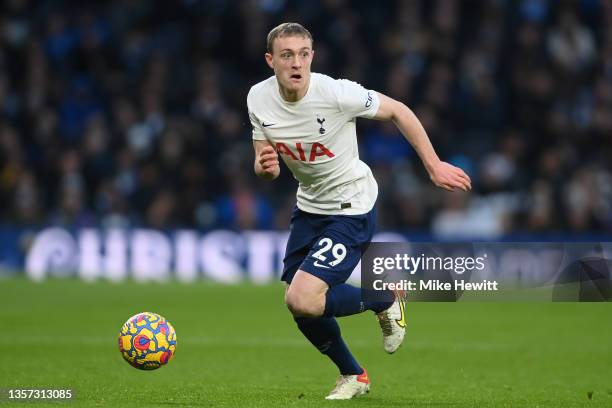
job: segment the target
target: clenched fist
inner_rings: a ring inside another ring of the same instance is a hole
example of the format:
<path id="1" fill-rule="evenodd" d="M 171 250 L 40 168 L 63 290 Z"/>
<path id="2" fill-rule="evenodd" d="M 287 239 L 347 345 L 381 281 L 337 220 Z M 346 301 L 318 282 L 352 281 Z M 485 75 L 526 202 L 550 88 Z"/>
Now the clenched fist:
<path id="1" fill-rule="evenodd" d="M 279 165 L 278 154 L 272 146 L 266 146 L 260 150 L 259 156 L 256 159 L 255 168 L 256 174 L 260 177 L 268 180 L 272 180 L 276 178 L 280 173 L 280 169 Z"/>

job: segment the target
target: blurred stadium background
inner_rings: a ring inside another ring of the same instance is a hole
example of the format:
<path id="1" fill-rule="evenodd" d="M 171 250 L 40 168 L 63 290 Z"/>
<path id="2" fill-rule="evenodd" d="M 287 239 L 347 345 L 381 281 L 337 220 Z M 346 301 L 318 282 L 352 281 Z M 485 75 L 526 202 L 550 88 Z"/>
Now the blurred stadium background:
<path id="1" fill-rule="evenodd" d="M 597 0 L 563 1 L 524 0 L 514 1 L 313 1 L 256 0 L 240 2 L 218 0 L 159 2 L 130 0 L 99 3 L 51 1 L 6 0 L 1 7 L 0 102 L 1 124 L 0 217 L 8 225 L 126 226 L 261 229 L 286 229 L 296 187 L 286 170 L 280 183 L 258 182 L 252 172 L 253 155 L 244 98 L 250 86 L 272 74 L 262 60 L 268 30 L 281 21 L 301 21 L 315 35 L 315 71 L 352 79 L 405 102 L 419 115 L 441 156 L 465 167 L 474 181 L 474 194 L 446 194 L 432 189 L 414 154 L 392 125 L 360 120 L 360 154 L 372 166 L 380 184 L 380 229 L 450 234 L 457 229 L 466 234 L 496 237 L 516 232 L 611 233 L 612 222 L 612 4 Z"/>
<path id="2" fill-rule="evenodd" d="M 188 230 L 285 231 L 295 199 L 295 183 L 286 168 L 274 184 L 257 180 L 252 170 L 253 155 L 245 99 L 248 87 L 272 74 L 264 63 L 265 37 L 270 28 L 283 21 L 298 21 L 309 27 L 315 38 L 314 71 L 352 79 L 407 103 L 421 119 L 441 157 L 463 167 L 472 176 L 474 192 L 450 194 L 433 188 L 413 151 L 393 125 L 361 120 L 359 124 L 360 155 L 372 168 L 379 183 L 379 231 L 393 231 L 421 240 L 468 238 L 486 240 L 609 240 L 612 228 L 612 2 L 596 0 L 562 1 L 527 0 L 507 1 L 310 1 L 254 0 L 239 2 L 218 0 L 155 2 L 134 0 L 97 3 L 53 1 L 6 0 L 0 8 L 0 232 L 4 246 L 0 253 L 0 272 L 23 270 L 37 230 L 56 225 L 76 234 L 84 228 L 160 231 Z M 65 269 L 71 261 L 62 260 L 54 269 Z"/>
<path id="3" fill-rule="evenodd" d="M 465 168 L 474 181 L 472 194 L 449 194 L 432 188 L 413 151 L 391 124 L 359 121 L 360 152 L 380 182 L 379 229 L 432 239 L 464 237 L 484 239 L 606 239 L 612 230 L 612 3 L 598 0 L 562 1 L 525 0 L 517 1 L 305 1 L 259 0 L 236 2 L 217 0 L 168 2 L 116 1 L 92 4 L 74 2 L 11 0 L 3 2 L 0 25 L 0 216 L 4 246 L 0 268 L 6 272 L 22 266 L 34 232 L 45 226 L 62 226 L 73 230 L 86 227 L 172 229 L 286 230 L 296 188 L 287 170 L 275 184 L 258 181 L 252 171 L 253 156 L 244 98 L 250 86 L 271 74 L 264 62 L 265 36 L 270 28 L 282 21 L 301 21 L 315 34 L 315 71 L 352 79 L 407 103 L 421 119 L 441 157 Z"/>
<path id="4" fill-rule="evenodd" d="M 275 281 L 297 186 L 286 169 L 274 184 L 258 180 L 252 171 L 253 152 L 245 99 L 249 86 L 271 75 L 263 59 L 267 31 L 284 20 L 301 22 L 315 35 L 314 71 L 351 79 L 403 101 L 419 115 L 441 157 L 467 169 L 475 188 L 469 195 L 434 190 L 413 151 L 391 124 L 359 120 L 360 155 L 372 168 L 379 183 L 379 240 L 612 241 L 612 2 L 604 0 L 376 1 L 202 0 L 162 1 L 128 0 L 99 2 L 4 0 L 0 8 L 0 279 L 0 296 L 0 320 L 7 331 L 1 339 L 0 387 L 70 387 L 76 390 L 77 406 L 318 406 L 337 372 L 300 335 L 282 304 L 281 284 L 253 286 Z M 388 360 L 380 349 L 380 337 L 371 314 L 341 320 L 346 337 L 374 380 L 373 392 L 359 406 L 582 406 L 612 406 L 610 304 L 416 303 L 409 308 L 409 337 L 402 351 Z M 126 318 L 145 309 L 165 315 L 178 330 L 177 355 L 168 367 L 151 373 L 138 372 L 123 362 L 116 348 L 116 334 Z M 91 280 L 164 280 L 173 276 L 190 283 L 84 283 L 77 279 L 51 279 L 40 285 L 21 278 L 25 271 L 30 278 L 78 276 Z"/>

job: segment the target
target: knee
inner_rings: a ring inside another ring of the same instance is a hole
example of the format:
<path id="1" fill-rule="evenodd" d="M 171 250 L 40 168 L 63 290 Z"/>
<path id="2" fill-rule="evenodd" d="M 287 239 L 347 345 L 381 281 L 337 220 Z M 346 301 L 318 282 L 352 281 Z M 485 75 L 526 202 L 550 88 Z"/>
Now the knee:
<path id="1" fill-rule="evenodd" d="M 289 287 L 285 295 L 285 302 L 292 315 L 296 317 L 318 317 L 324 314 L 324 297 L 302 293 Z"/>

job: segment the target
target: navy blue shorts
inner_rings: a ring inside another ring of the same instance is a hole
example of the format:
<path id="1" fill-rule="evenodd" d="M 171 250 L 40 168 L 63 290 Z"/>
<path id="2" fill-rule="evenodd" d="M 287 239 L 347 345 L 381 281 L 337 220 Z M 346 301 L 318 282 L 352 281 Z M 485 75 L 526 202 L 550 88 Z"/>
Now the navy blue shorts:
<path id="1" fill-rule="evenodd" d="M 285 254 L 283 272 L 281 280 L 290 283 L 299 268 L 323 280 L 331 287 L 346 282 L 360 260 L 362 254 L 370 244 L 375 229 L 376 219 L 376 212 L 375 208 L 363 215 L 323 215 L 307 213 L 295 207 L 291 218 L 290 233 Z"/>

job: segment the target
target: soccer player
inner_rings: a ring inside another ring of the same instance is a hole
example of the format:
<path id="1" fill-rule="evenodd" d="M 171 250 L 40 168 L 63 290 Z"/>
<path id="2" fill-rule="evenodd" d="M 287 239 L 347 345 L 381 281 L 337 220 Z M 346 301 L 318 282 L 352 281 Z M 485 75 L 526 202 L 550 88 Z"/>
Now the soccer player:
<path id="1" fill-rule="evenodd" d="M 299 182 L 296 207 L 293 212 L 281 279 L 288 284 L 285 294 L 285 301 L 300 331 L 322 353 L 328 356 L 339 369 L 340 377 L 327 399 L 349 399 L 369 391 L 370 381 L 364 368 L 356 361 L 342 338 L 336 317 L 347 316 L 370 310 L 376 313 L 383 335 L 383 344 L 386 352 L 393 353 L 399 348 L 405 335 L 404 295 L 397 292 L 388 302 L 367 302 L 362 299 L 361 290 L 346 283 L 372 238 L 375 226 L 375 204 L 377 197 L 377 184 L 368 166 L 359 159 L 356 135 L 356 117 L 362 117 L 393 122 L 415 149 L 435 185 L 450 191 L 457 189 L 468 191 L 471 187 L 470 179 L 462 170 L 440 160 L 436 154 L 423 127 L 410 109 L 402 103 L 348 80 L 338 80 L 310 71 L 314 55 L 312 35 L 298 23 L 283 23 L 270 31 L 267 37 L 267 52 L 264 57 L 275 75 L 251 87 L 247 100 L 255 153 L 254 172 L 264 180 L 274 180 L 280 175 L 279 155 Z"/>

